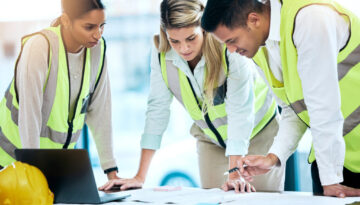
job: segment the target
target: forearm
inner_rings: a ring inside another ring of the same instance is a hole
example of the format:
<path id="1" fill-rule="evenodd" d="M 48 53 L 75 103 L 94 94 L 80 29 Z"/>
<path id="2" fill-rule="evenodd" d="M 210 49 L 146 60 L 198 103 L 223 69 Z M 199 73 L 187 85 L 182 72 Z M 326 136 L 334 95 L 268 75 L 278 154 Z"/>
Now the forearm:
<path id="1" fill-rule="evenodd" d="M 270 149 L 268 152 L 276 155 L 279 160 L 279 164 L 285 164 L 287 160 L 296 149 L 301 138 L 306 131 L 307 127 L 298 117 L 289 106 L 285 106 L 282 102 L 280 102 L 283 106 L 282 108 L 281 119 L 279 123 L 279 128 L 278 132 Z"/>
<path id="2" fill-rule="evenodd" d="M 227 168 L 231 169 L 235 167 L 238 167 L 239 163 L 238 165 L 238 160 L 242 158 L 244 156 L 240 155 L 230 155 L 229 158 L 229 167 Z"/>
<path id="3" fill-rule="evenodd" d="M 155 150 L 147 149 L 142 149 L 141 153 L 141 157 L 138 171 L 135 177 L 140 179 L 143 183 L 145 181 L 148 170 L 152 159 L 155 153 Z"/>

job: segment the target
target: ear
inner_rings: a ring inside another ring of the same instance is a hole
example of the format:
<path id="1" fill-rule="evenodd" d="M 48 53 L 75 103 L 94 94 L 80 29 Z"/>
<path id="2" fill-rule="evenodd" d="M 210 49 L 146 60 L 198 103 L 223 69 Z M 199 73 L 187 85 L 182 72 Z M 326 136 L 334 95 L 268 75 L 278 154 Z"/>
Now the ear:
<path id="1" fill-rule="evenodd" d="M 68 29 L 70 27 L 71 23 L 71 21 L 69 17 L 66 13 L 63 13 L 60 18 L 61 22 L 61 23 L 64 27 L 64 28 Z"/>
<path id="2" fill-rule="evenodd" d="M 260 14 L 255 12 L 252 12 L 248 14 L 247 22 L 247 26 L 251 28 L 251 29 L 258 28 L 261 26 L 261 18 Z"/>
<path id="3" fill-rule="evenodd" d="M 207 33 L 201 26 L 200 29 L 201 27 L 201 32 L 204 38 L 207 34 Z"/>
<path id="4" fill-rule="evenodd" d="M 159 50 L 160 38 L 159 34 L 155 35 L 154 35 L 153 39 L 155 46 L 157 49 L 158 50 Z"/>

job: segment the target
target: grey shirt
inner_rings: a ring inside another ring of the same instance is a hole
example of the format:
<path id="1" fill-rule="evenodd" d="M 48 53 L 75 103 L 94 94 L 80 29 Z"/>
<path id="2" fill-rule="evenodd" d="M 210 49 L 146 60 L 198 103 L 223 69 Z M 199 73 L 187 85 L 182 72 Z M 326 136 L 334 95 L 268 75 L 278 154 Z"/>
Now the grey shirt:
<path id="1" fill-rule="evenodd" d="M 46 39 L 40 35 L 33 36 L 25 43 L 17 69 L 17 80 L 16 85 L 19 97 L 19 132 L 21 141 L 23 148 L 40 148 L 40 135 L 42 120 L 41 110 L 43 102 L 43 88 L 46 81 L 48 65 L 48 45 Z M 102 169 L 107 169 L 116 166 L 112 144 L 112 127 L 111 104 L 111 95 L 109 78 L 105 58 L 105 65 L 97 88 L 94 94 L 87 114 L 86 123 L 89 127 L 92 133 L 98 151 Z M 76 98 L 80 91 L 84 52 L 83 48 L 79 53 L 68 53 L 68 58 L 70 73 L 71 92 L 70 103 L 70 115 L 73 115 Z"/>

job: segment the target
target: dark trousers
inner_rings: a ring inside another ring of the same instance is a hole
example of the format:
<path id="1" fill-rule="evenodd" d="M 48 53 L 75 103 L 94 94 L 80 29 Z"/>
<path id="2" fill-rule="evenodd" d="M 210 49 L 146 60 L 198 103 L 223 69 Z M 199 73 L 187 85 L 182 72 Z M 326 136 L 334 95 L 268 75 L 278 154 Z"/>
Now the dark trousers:
<path id="1" fill-rule="evenodd" d="M 344 181 L 341 184 L 346 186 L 356 188 L 360 188 L 360 173 L 356 173 L 352 172 L 344 167 L 343 170 L 343 177 Z M 317 195 L 322 195 L 323 193 L 323 189 L 320 182 L 318 167 L 316 161 L 314 161 L 311 165 L 312 182 L 313 188 L 313 193 Z"/>

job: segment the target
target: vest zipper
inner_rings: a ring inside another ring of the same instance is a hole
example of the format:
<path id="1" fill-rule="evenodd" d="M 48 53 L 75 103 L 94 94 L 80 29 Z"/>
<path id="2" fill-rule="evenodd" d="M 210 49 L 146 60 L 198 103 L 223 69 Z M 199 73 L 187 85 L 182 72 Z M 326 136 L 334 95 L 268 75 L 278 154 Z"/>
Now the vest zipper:
<path id="1" fill-rule="evenodd" d="M 72 135 L 73 128 L 73 124 L 72 120 L 70 123 L 68 120 L 68 129 L 66 141 L 64 145 L 63 144 L 63 149 L 67 149 L 69 144 L 70 144 L 71 139 Z"/>
<path id="2" fill-rule="evenodd" d="M 70 107 L 71 89 L 70 70 L 69 66 L 67 50 L 65 45 L 63 41 L 63 44 L 65 49 L 67 68 L 68 72 L 69 90 L 68 116 L 68 129 L 67 136 L 64 146 L 63 144 L 63 149 L 67 149 L 71 141 L 73 129 L 73 123 L 76 113 L 76 111 L 79 99 L 82 92 L 83 82 L 84 78 L 85 68 L 86 58 L 87 48 L 83 48 L 85 49 L 84 53 L 83 62 L 82 76 L 80 90 L 75 103 L 75 107 L 72 119 L 70 119 Z M 62 36 L 62 31 L 61 34 Z"/>
<path id="3" fill-rule="evenodd" d="M 206 124 L 207 124 L 210 129 L 215 135 L 220 145 L 224 148 L 226 148 L 226 145 L 223 140 L 220 134 L 212 123 L 209 117 L 208 113 L 207 112 L 204 116 Z"/>

